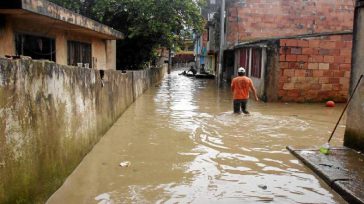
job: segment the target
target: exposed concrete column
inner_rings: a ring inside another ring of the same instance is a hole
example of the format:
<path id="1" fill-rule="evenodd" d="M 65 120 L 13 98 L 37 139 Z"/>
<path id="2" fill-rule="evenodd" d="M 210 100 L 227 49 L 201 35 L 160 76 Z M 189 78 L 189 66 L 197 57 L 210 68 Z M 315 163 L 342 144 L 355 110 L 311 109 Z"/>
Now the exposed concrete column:
<path id="1" fill-rule="evenodd" d="M 106 43 L 106 69 L 111 70 L 116 70 L 116 40 L 107 40 Z"/>
<path id="2" fill-rule="evenodd" d="M 68 64 L 67 47 L 67 41 L 66 36 L 64 32 L 60 32 L 56 34 L 55 45 L 56 43 L 56 62 L 57 64 L 66 65 Z"/>
<path id="3" fill-rule="evenodd" d="M 94 69 L 103 70 L 107 69 L 107 55 L 106 51 L 108 50 L 107 47 L 107 40 L 102 40 L 95 38 L 92 41 L 92 53 L 93 67 Z"/>
<path id="4" fill-rule="evenodd" d="M 10 22 L 9 23 L 9 19 L 5 17 L 2 17 L 3 19 L 0 19 L 0 21 L 3 21 L 3 25 L 0 25 L 0 56 L 11 55 L 15 55 L 15 42 L 14 38 L 13 29 Z"/>
<path id="5" fill-rule="evenodd" d="M 363 123 L 364 119 L 364 81 L 362 80 L 348 108 L 347 123 L 344 140 L 344 145 L 351 148 L 359 150 L 364 151 L 364 127 Z M 353 49 L 352 60 L 352 67 L 350 87 L 350 92 L 351 94 L 357 82 L 360 77 L 360 75 L 364 74 L 364 51 L 364 7 L 357 7 L 355 12 L 354 29 Z"/>

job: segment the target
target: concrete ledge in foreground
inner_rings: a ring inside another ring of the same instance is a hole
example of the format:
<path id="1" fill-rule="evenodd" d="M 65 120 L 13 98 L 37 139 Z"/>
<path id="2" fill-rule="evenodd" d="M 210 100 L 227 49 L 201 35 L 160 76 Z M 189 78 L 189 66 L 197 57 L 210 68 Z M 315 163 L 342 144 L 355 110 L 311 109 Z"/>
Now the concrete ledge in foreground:
<path id="1" fill-rule="evenodd" d="M 319 152 L 319 150 L 305 149 L 297 149 L 288 145 L 287 149 L 295 156 L 322 178 L 326 183 L 343 197 L 347 201 L 352 204 L 364 204 L 364 155 L 349 148 L 342 147 L 340 148 L 330 148 L 330 155 L 325 155 Z"/>

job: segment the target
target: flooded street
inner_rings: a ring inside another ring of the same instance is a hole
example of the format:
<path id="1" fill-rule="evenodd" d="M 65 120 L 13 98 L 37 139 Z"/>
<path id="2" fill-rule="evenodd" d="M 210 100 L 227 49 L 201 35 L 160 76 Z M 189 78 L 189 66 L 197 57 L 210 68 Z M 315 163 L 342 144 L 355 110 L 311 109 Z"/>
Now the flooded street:
<path id="1" fill-rule="evenodd" d="M 202 80 L 181 76 L 174 72 L 159 85 L 149 90 L 130 107 L 91 151 L 58 191 L 48 200 L 49 204 L 78 203 L 346 203 L 343 199 L 286 150 L 287 145 L 317 148 L 326 142 L 341 112 L 343 105 L 332 108 L 326 108 L 321 104 L 299 104 L 267 103 L 250 101 L 248 108 L 251 116 L 237 115 L 233 114 L 230 87 L 216 88 L 215 80 Z M 342 145 L 344 126 L 342 122 L 332 141 L 332 145 Z M 130 161 L 130 167 L 119 167 L 122 161 Z"/>

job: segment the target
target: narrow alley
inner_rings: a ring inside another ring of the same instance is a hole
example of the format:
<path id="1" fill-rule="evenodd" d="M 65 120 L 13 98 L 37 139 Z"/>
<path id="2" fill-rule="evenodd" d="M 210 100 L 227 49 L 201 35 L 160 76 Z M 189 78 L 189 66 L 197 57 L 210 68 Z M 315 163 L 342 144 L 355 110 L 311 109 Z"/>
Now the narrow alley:
<path id="1" fill-rule="evenodd" d="M 286 150 L 286 145 L 318 147 L 326 141 L 343 107 L 339 105 L 332 109 L 324 107 L 323 104 L 305 104 L 250 102 L 249 106 L 250 116 L 232 114 L 232 107 L 230 86 L 218 90 L 214 80 L 201 80 L 177 75 L 179 71 L 174 71 L 158 85 L 148 91 L 132 104 L 87 156 L 56 193 L 48 200 L 47 204 L 77 203 L 224 203 L 311 203 L 346 203 L 343 199 L 298 160 Z M 345 126 L 341 124 L 332 142 L 333 146 L 342 144 Z M 122 161 L 127 167 L 119 166 Z"/>

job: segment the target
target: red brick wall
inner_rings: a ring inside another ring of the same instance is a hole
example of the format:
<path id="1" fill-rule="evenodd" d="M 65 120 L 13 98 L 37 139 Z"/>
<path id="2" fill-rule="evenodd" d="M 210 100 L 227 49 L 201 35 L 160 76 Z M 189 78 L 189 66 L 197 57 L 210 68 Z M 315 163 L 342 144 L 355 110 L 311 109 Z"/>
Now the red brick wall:
<path id="1" fill-rule="evenodd" d="M 348 94 L 351 64 L 352 35 L 332 35 L 322 37 L 294 39 L 280 39 L 280 66 L 279 89 L 278 98 L 282 101 L 307 102 L 315 102 L 332 99 L 338 102 L 344 102 Z"/>
<path id="2" fill-rule="evenodd" d="M 239 1 L 227 5 L 227 29 L 226 40 L 229 47 L 238 42 L 250 39 L 289 36 L 311 33 L 332 32 L 337 31 L 352 30 L 353 22 L 354 4 L 354 0 L 311 0 L 307 1 L 301 0 L 247 0 Z"/>

